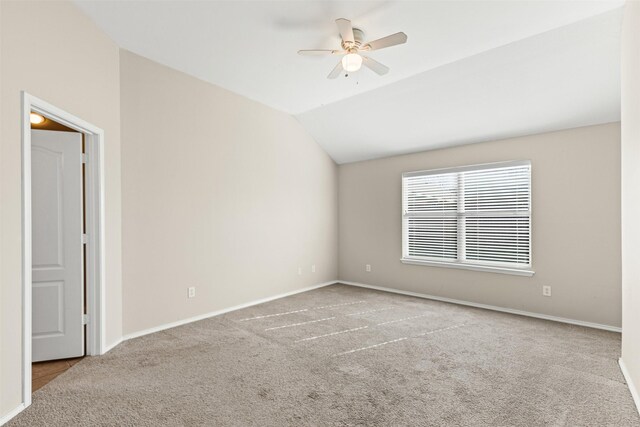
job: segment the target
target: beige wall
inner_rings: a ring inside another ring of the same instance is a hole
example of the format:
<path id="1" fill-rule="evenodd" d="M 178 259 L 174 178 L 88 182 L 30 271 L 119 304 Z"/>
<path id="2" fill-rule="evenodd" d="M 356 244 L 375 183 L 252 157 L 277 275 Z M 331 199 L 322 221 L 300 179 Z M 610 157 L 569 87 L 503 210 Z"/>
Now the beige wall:
<path id="1" fill-rule="evenodd" d="M 2 109 L 0 137 L 0 234 L 0 312 L 0 417 L 21 403 L 21 250 L 21 182 L 20 91 L 24 90 L 57 106 L 105 130 L 106 202 L 106 253 L 107 343 L 113 343 L 121 337 L 121 314 L 120 167 L 120 140 L 118 47 L 72 4 L 67 2 L 1 1 L 0 5 L 1 75 L 1 99 Z"/>
<path id="2" fill-rule="evenodd" d="M 627 370 L 636 392 L 636 399 L 640 399 L 640 225 L 638 221 L 640 217 L 640 29 L 640 1 L 627 1 L 624 12 L 622 42 L 622 237 L 623 328 L 622 347 L 622 361 Z"/>
<path id="3" fill-rule="evenodd" d="M 339 279 L 345 280 L 578 320 L 620 327 L 621 317 L 620 254 L 620 126 L 614 123 L 505 140 L 464 146 L 343 165 L 339 169 L 339 261 Z M 402 172 L 530 158 L 532 165 L 532 223 L 533 267 L 536 273 L 532 278 L 502 274 L 401 264 L 401 176 Z M 542 297 L 541 285 L 551 285 L 553 297 Z M 365 264 L 371 264 L 372 272 L 365 272 Z"/>
<path id="4" fill-rule="evenodd" d="M 121 56 L 123 233 L 124 334 L 133 332 L 335 279 L 337 275 L 337 166 L 292 117 L 123 50 Z M 196 298 L 187 299 L 188 286 L 196 286 Z M 312 263 L 316 265 L 317 273 L 310 273 Z M 302 266 L 303 274 L 298 276 L 298 266 Z"/>

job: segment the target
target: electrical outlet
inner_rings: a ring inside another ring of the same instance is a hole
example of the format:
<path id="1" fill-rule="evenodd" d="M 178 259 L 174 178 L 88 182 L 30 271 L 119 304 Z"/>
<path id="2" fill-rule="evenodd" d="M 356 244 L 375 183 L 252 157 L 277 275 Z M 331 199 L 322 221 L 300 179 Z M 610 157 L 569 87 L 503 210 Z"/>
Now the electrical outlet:
<path id="1" fill-rule="evenodd" d="M 366 264 L 365 268 L 366 272 L 371 272 L 371 265 L 367 264 Z"/>
<path id="2" fill-rule="evenodd" d="M 316 271 L 316 266 L 314 263 L 311 267 L 311 273 L 315 273 Z"/>
<path id="3" fill-rule="evenodd" d="M 300 267 L 298 267 L 298 275 L 302 275 L 302 268 Z"/>
<path id="4" fill-rule="evenodd" d="M 546 285 L 542 287 L 542 292 L 543 296 L 547 297 L 551 297 L 551 286 Z"/>
<path id="5" fill-rule="evenodd" d="M 194 287 L 189 287 L 188 290 L 188 298 L 194 298 L 196 293 L 196 288 Z"/>

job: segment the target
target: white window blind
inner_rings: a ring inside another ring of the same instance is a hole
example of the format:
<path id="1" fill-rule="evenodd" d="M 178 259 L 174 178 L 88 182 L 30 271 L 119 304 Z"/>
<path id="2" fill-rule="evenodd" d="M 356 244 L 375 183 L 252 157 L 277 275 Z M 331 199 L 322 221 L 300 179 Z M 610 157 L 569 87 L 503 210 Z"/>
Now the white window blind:
<path id="1" fill-rule="evenodd" d="M 486 266 L 496 270 L 528 269 L 531 265 L 531 235 L 530 212 L 531 196 L 530 161 L 521 161 L 497 164 L 473 166 L 443 170 L 414 172 L 403 174 L 403 261 L 413 261 L 451 266 Z"/>

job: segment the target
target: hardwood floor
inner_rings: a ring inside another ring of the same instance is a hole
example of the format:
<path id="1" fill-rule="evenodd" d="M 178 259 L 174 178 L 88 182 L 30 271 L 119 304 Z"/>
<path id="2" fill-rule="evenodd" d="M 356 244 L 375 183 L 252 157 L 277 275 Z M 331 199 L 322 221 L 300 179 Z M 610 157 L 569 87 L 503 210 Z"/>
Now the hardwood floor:
<path id="1" fill-rule="evenodd" d="M 48 361 L 40 362 L 32 363 L 32 392 L 34 392 L 48 383 L 80 361 L 83 357 L 69 359 Z"/>

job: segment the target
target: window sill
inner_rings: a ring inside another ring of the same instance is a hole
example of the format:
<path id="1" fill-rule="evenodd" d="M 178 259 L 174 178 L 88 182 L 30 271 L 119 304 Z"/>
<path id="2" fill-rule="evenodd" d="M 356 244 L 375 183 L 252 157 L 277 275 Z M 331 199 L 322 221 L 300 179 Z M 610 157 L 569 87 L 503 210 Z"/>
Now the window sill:
<path id="1" fill-rule="evenodd" d="M 409 258 L 402 258 L 401 262 L 405 264 L 420 265 L 440 267 L 479 271 L 490 272 L 504 274 L 532 277 L 535 273 L 533 270 L 527 269 L 514 268 L 473 264 L 454 262 L 445 262 L 421 260 Z"/>

